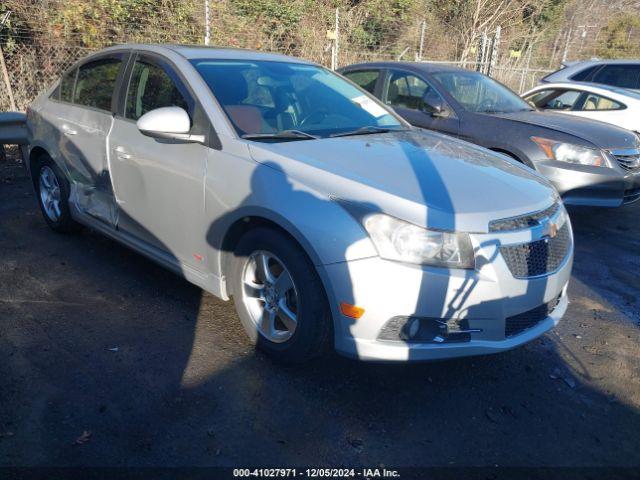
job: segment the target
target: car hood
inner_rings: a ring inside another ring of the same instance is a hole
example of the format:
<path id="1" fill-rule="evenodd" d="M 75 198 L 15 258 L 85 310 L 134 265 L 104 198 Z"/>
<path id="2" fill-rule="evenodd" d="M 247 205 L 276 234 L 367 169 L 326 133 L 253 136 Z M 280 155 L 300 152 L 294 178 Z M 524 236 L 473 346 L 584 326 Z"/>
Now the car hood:
<path id="1" fill-rule="evenodd" d="M 492 115 L 516 122 L 541 127 L 577 137 L 602 149 L 629 148 L 637 147 L 637 138 L 633 133 L 610 124 L 587 118 L 546 111 L 524 111 Z"/>
<path id="2" fill-rule="evenodd" d="M 250 143 L 250 151 L 256 161 L 280 170 L 294 181 L 323 195 L 364 204 L 371 210 L 381 211 L 424 227 L 473 232 L 486 232 L 489 221 L 544 209 L 552 203 L 555 190 L 546 179 L 534 171 L 506 157 L 476 146 L 438 134 L 416 131 L 406 131 L 381 134 L 274 143 Z"/>

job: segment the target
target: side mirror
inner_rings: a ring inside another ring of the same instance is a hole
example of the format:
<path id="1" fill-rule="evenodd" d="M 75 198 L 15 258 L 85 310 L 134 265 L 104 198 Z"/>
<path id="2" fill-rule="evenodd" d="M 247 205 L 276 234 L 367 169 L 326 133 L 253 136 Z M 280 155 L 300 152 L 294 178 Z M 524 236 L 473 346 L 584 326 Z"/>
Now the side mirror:
<path id="1" fill-rule="evenodd" d="M 180 107 L 173 106 L 171 107 L 163 107 L 152 110 L 140 117 L 137 122 L 137 127 L 143 135 L 155 138 L 184 141 L 182 142 L 204 143 L 205 139 L 204 135 L 190 135 L 191 123 L 188 113 Z"/>
<path id="2" fill-rule="evenodd" d="M 449 116 L 449 112 L 443 104 L 443 100 L 438 96 L 428 90 L 425 94 L 422 99 L 422 110 L 427 114 L 435 118 L 445 118 Z"/>

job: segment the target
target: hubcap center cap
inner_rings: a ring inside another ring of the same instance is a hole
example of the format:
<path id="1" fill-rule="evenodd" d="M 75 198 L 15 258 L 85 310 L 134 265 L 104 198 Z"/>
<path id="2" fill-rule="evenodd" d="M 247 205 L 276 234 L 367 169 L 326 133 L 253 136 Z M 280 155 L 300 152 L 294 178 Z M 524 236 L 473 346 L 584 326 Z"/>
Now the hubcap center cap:
<path id="1" fill-rule="evenodd" d="M 277 295 L 275 290 L 272 286 L 268 285 L 265 288 L 265 301 L 267 305 L 267 307 L 271 309 L 275 308 L 277 300 Z"/>

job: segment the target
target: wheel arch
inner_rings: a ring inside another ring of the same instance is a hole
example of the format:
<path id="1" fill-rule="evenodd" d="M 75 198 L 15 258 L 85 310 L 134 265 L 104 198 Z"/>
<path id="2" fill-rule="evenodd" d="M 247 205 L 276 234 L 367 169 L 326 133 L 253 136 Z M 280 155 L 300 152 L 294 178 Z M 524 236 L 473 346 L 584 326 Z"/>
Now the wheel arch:
<path id="1" fill-rule="evenodd" d="M 228 275 L 231 269 L 234 250 L 241 237 L 252 229 L 263 227 L 271 228 L 280 232 L 289 238 L 301 248 L 314 267 L 319 278 L 331 317 L 331 334 L 334 344 L 337 333 L 341 330 L 338 323 L 339 313 L 335 293 L 326 270 L 321 262 L 319 254 L 298 228 L 291 222 L 277 213 L 263 208 L 242 209 L 242 215 L 236 215 L 220 239 L 219 253 L 220 269 L 222 281 L 222 298 L 228 299 L 233 293 Z"/>
<path id="2" fill-rule="evenodd" d="M 270 210 L 261 208 L 247 208 L 237 211 L 224 230 L 224 234 L 219 237 L 217 241 L 211 237 L 213 232 L 209 231 L 209 243 L 215 248 L 219 250 L 219 266 L 221 274 L 226 280 L 235 247 L 242 236 L 251 230 L 260 227 L 268 227 L 278 230 L 290 238 L 303 250 L 310 261 L 315 266 L 327 293 L 327 285 L 322 270 L 320 257 L 316 250 L 295 225 L 279 214 Z M 228 289 L 228 283 L 225 279 L 225 284 Z"/>
<path id="3" fill-rule="evenodd" d="M 34 175 L 36 166 L 41 158 L 46 155 L 47 157 L 52 158 L 48 151 L 43 147 L 38 145 L 30 149 L 28 160 L 28 168 L 34 187 L 37 180 Z"/>

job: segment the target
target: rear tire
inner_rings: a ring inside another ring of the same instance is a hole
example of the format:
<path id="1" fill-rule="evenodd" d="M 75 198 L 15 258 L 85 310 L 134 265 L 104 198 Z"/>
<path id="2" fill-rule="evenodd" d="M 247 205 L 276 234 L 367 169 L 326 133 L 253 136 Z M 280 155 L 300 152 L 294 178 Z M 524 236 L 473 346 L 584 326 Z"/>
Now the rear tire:
<path id="1" fill-rule="evenodd" d="M 248 232 L 241 238 L 235 250 L 231 268 L 231 287 L 235 305 L 242 324 L 251 341 L 260 349 L 275 359 L 287 363 L 301 363 L 323 354 L 330 345 L 332 329 L 330 310 L 322 284 L 314 266 L 300 246 L 287 235 L 273 228 L 259 227 Z"/>
<path id="2" fill-rule="evenodd" d="M 72 218 L 69 207 L 69 200 L 70 190 L 69 183 L 65 176 L 52 159 L 48 155 L 44 155 L 38 158 L 32 173 L 39 206 L 43 216 L 50 228 L 57 232 L 66 233 L 78 231 L 81 226 Z"/>

